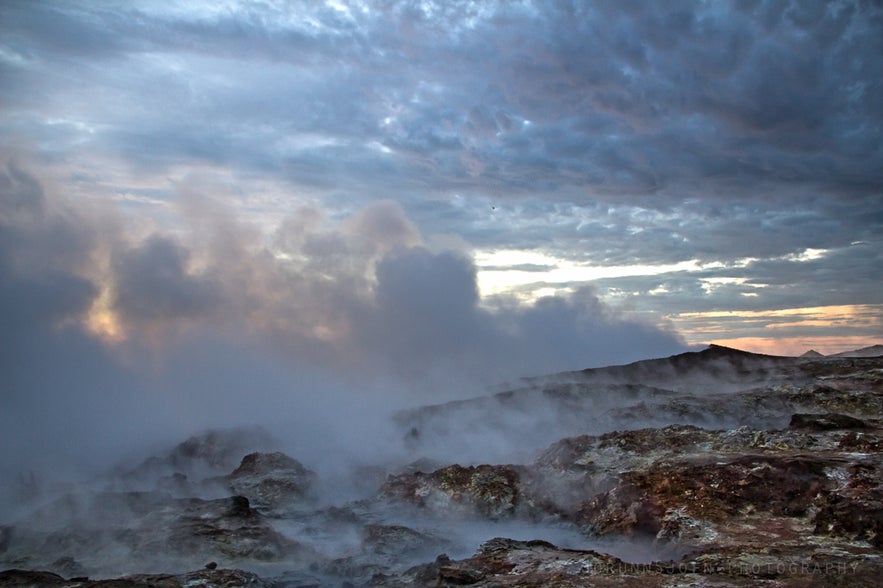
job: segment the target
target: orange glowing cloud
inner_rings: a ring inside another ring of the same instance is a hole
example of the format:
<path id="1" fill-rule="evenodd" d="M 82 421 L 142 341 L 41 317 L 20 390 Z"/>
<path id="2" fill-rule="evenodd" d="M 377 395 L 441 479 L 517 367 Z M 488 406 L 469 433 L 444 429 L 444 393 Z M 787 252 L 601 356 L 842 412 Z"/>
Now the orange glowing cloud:
<path id="1" fill-rule="evenodd" d="M 766 311 L 742 310 L 682 313 L 669 317 L 691 344 L 706 343 L 715 343 L 755 352 L 777 355 L 800 355 L 811 348 L 826 355 L 863 347 L 877 342 L 883 335 L 883 305 L 868 304 L 864 305 L 839 305 L 771 310 Z M 850 336 L 841 334 L 847 329 L 855 334 Z"/>

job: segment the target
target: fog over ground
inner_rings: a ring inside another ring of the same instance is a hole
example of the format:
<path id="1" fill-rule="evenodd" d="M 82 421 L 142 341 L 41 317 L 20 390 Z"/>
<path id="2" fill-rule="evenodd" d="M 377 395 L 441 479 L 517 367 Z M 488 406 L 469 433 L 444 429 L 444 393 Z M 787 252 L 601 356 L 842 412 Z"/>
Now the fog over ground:
<path id="1" fill-rule="evenodd" d="M 878 277 L 883 249 L 883 84 L 883 9 L 877 2 L 764 0 L 641 2 L 364 0 L 260 2 L 45 1 L 10 0 L 0 6 L 0 146 L 70 199 L 74 211 L 93 206 L 139 219 L 122 230 L 131 238 L 158 234 L 172 243 L 131 244 L 103 263 L 149 262 L 165 256 L 171 264 L 193 264 L 175 302 L 192 312 L 224 307 L 209 295 L 213 268 L 198 266 L 223 216 L 259 223 L 263 234 L 278 230 L 283 219 L 294 219 L 279 234 L 279 248 L 300 248 L 299 227 L 322 227 L 338 237 L 309 245 L 310 260 L 329 264 L 349 258 L 332 248 L 366 239 L 374 246 L 361 261 L 375 261 L 419 232 L 436 255 L 440 244 L 462 247 L 474 257 L 481 297 L 503 294 L 529 300 L 591 286 L 601 301 L 657 324 L 669 320 L 690 344 L 718 342 L 756 351 L 799 354 L 813 347 L 826 354 L 861 347 L 883 335 L 883 299 Z M 395 201 L 412 224 L 383 242 L 358 233 L 376 203 Z M 206 214 L 197 249 L 176 233 L 187 205 L 192 228 Z M 157 309 L 127 301 L 128 321 L 144 321 Z M 226 255 L 234 265 L 250 258 L 239 235 Z M 261 263 L 252 275 L 239 271 L 243 284 L 271 280 Z M 225 213 L 202 210 L 204 200 L 221 202 Z M 417 272 L 419 263 L 410 257 L 397 269 Z M 343 293 L 359 296 L 357 282 Z"/>
<path id="2" fill-rule="evenodd" d="M 883 335 L 883 175 L 883 7 L 868 1 L 597 2 L 391 1 L 200 2 L 11 0 L 0 3 L 0 456 L 0 476 L 33 469 L 92 471 L 152 444 L 174 443 L 203 428 L 257 423 L 285 431 L 297 459 L 321 461 L 322 456 L 394 451 L 385 417 L 397 409 L 476 395 L 515 378 L 665 356 L 711 341 L 770 353 L 835 352 L 876 343 Z"/>
<path id="3" fill-rule="evenodd" d="M 671 354 L 685 348 L 674 332 L 620 317 L 586 287 L 569 297 L 543 298 L 530 305 L 500 300 L 493 308 L 479 304 L 475 268 L 467 252 L 430 247 L 395 202 L 379 202 L 337 222 L 324 218 L 316 209 L 299 209 L 268 235 L 238 221 L 221 204 L 202 194 L 183 194 L 176 231 L 144 230 L 120 215 L 73 205 L 15 159 L 7 159 L 0 177 L 0 227 L 2 276 L 4 407 L 2 419 L 5 470 L 96 466 L 150 442 L 177 441 L 203 428 L 257 424 L 268 426 L 305 445 L 292 449 L 308 462 L 349 452 L 365 458 L 388 442 L 385 417 L 398 408 L 483 394 L 487 386 L 526 376 Z"/>

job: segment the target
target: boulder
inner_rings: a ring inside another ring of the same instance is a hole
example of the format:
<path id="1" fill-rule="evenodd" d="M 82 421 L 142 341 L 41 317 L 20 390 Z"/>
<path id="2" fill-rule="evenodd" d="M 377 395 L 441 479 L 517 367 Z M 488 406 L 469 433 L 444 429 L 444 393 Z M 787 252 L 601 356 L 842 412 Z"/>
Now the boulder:
<path id="1" fill-rule="evenodd" d="M 317 478 L 316 474 L 306 468 L 298 461 L 280 452 L 266 453 L 255 452 L 243 457 L 239 467 L 228 476 L 229 486 L 234 493 L 246 497 L 254 507 L 265 512 L 278 513 L 298 504 L 311 497 L 311 493 Z"/>

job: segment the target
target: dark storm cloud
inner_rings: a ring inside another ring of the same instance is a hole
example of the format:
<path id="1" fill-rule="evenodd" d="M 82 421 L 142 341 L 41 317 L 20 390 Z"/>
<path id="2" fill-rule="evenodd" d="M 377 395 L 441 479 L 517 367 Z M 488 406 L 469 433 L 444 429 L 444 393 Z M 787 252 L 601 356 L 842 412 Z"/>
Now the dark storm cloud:
<path id="1" fill-rule="evenodd" d="M 156 189 L 155 201 L 175 201 L 177 183 L 192 168 L 228 175 L 230 207 L 279 218 L 305 202 L 344 216 L 382 199 L 396 200 L 423 235 L 455 234 L 477 249 L 530 249 L 592 265 L 665 264 L 689 260 L 732 267 L 748 257 L 789 265 L 807 286 L 797 298 L 818 306 L 862 298 L 878 268 L 848 244 L 857 240 L 881 247 L 883 168 L 883 10 L 878 3 L 847 0 L 827 2 L 759 1 L 721 2 L 395 2 L 178 4 L 145 3 L 7 2 L 0 5 L 0 142 L 26 150 L 77 179 L 78 193 L 137 194 Z M 658 295 L 651 300 L 698 307 L 774 303 L 770 288 L 748 298 L 733 285 L 707 293 L 693 275 L 691 285 L 671 289 L 685 297 Z M 808 249 L 837 250 L 811 265 L 780 260 Z M 845 266 L 857 274 L 833 291 L 828 285 Z M 211 279 L 183 266 L 180 277 Z M 272 189 L 252 194 L 257 183 L 272 184 Z M 731 275 L 708 267 L 709 277 Z M 758 262 L 744 272 L 764 269 Z"/>
<path id="2" fill-rule="evenodd" d="M 190 433 L 192 427 L 260 421 L 269 415 L 303 429 L 307 442 L 354 398 L 342 389 L 389 397 L 399 388 L 430 390 L 442 398 L 468 395 L 502 379 L 668 355 L 685 347 L 664 317 L 692 331 L 691 342 L 743 333 L 879 334 L 879 271 L 883 246 L 883 8 L 876 2 L 735 1 L 731 2 L 287 2 L 12 2 L 0 2 L 0 313 L 4 386 L 0 433 L 12 469 L 42 455 L 101 454 L 141 440 Z M 524 266 L 536 283 L 512 289 L 530 299 L 543 286 L 568 292 L 522 304 L 508 297 L 480 298 L 472 250 L 533 251 L 553 261 Z M 622 278 L 546 283 L 543 269 L 561 271 L 574 264 L 635 267 Z M 861 305 L 834 321 L 769 318 L 769 310 L 828 305 Z M 356 416 L 329 430 L 352 439 Z M 711 320 L 696 313 L 731 310 L 740 318 Z"/>
<path id="3" fill-rule="evenodd" d="M 166 238 L 154 236 L 136 248 L 116 256 L 113 262 L 115 281 L 115 298 L 113 306 L 127 320 L 174 320 L 203 314 L 217 302 L 216 287 L 208 277 L 187 273 L 187 252 L 178 244 Z"/>
<path id="4" fill-rule="evenodd" d="M 6 161 L 0 170 L 0 275 L 4 276 L 0 284 L 0 311 L 3 317 L 3 349 L 14 349 L 16 339 L 27 329 L 42 330 L 76 317 L 88 308 L 95 293 L 93 285 L 79 274 L 78 269 L 86 266 L 92 242 L 88 232 L 84 232 L 76 213 L 70 209 L 57 207 L 53 201 L 48 203 L 39 180 L 12 161 Z"/>
<path id="5" fill-rule="evenodd" d="M 406 191 L 421 186 L 427 191 L 461 189 L 504 197 L 529 193 L 579 201 L 604 194 L 638 198 L 646 206 L 664 206 L 666 200 L 726 186 L 729 197 L 749 197 L 760 179 L 774 192 L 785 182 L 800 182 L 845 194 L 880 185 L 883 159 L 879 138 L 881 121 L 881 9 L 871 4 L 852 2 L 813 4 L 811 9 L 799 3 L 555 3 L 551 5 L 404 2 L 342 12 L 314 3 L 296 4 L 278 11 L 242 3 L 225 12 L 163 11 L 155 5 L 119 4 L 90 9 L 63 3 L 6 5 L 9 53 L 34 58 L 39 66 L 11 66 L 25 81 L 6 94 L 25 96 L 57 85 L 116 96 L 100 100 L 112 125 L 89 142 L 123 150 L 133 162 L 171 162 L 181 157 L 286 171 L 290 181 L 319 182 L 307 170 L 341 171 L 338 162 L 349 162 L 342 183 L 352 190 L 358 183 L 370 198 L 389 189 L 385 174 L 394 170 Z M 284 149 L 285 137 L 315 132 L 339 142 L 335 148 Z M 87 119 L 99 116 L 85 103 L 67 109 Z M 57 106 L 47 94 L 36 106 Z M 372 143 L 392 151 L 386 154 L 369 149 Z"/>
<path id="6" fill-rule="evenodd" d="M 374 371 L 376 376 L 398 371 L 412 377 L 434 372 L 436 362 L 456 371 L 462 363 L 470 366 L 464 380 L 490 382 L 495 378 L 582 367 L 584 363 L 597 363 L 601 348 L 625 358 L 637 355 L 629 346 L 644 338 L 662 350 L 679 349 L 680 343 L 672 333 L 629 322 L 605 306 L 592 292 L 583 291 L 569 300 L 545 300 L 532 309 L 509 303 L 490 309 L 481 307 L 472 260 L 452 251 L 433 251 L 422 244 L 420 235 L 395 202 L 379 202 L 337 222 L 324 217 L 319 210 L 306 208 L 292 215 L 268 240 L 237 221 L 225 206 L 198 195 L 183 196 L 181 223 L 176 238 L 153 231 L 138 237 L 123 229 L 125 221 L 75 212 L 66 200 L 46 193 L 37 177 L 9 162 L 2 177 L 2 224 L 5 311 L 28 318 L 28 326 L 50 337 L 57 331 L 82 332 L 88 327 L 94 334 L 128 338 L 133 344 L 172 345 L 181 334 L 215 332 L 223 339 L 244 329 L 272 341 L 282 355 L 301 365 L 320 360 L 330 371 Z M 8 333 L 8 347 L 19 333 Z M 112 322 L 120 332 L 104 330 Z"/>

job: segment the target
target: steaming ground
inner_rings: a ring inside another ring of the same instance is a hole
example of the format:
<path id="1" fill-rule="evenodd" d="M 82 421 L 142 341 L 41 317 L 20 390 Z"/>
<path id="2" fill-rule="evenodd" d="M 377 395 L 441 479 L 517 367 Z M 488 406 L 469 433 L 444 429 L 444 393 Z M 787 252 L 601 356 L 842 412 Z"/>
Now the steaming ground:
<path id="1" fill-rule="evenodd" d="M 38 479 L 89 480 L 120 460 L 131 460 L 147 447 L 171 445 L 199 430 L 260 424 L 273 432 L 293 454 L 323 474 L 348 470 L 350 462 L 392 460 L 401 449 L 387 422 L 394 411 L 482 395 L 488 386 L 520 377 L 680 352 L 685 344 L 670 328 L 637 321 L 605 304 L 590 288 L 525 304 L 513 299 L 481 300 L 468 246 L 446 235 L 423 235 L 396 202 L 380 201 L 335 219 L 309 204 L 293 210 L 273 227 L 244 220 L 197 180 L 179 185 L 162 227 L 70 195 L 46 168 L 16 154 L 3 153 L 0 158 L 0 370 L 4 378 L 0 416 L 0 475 L 6 480 L 33 473 Z"/>
<path id="2" fill-rule="evenodd" d="M 291 583 L 397 574 L 438 554 L 466 555 L 495 535 L 516 535 L 582 547 L 594 546 L 588 511 L 574 497 L 608 492 L 607 483 L 564 471 L 543 475 L 535 457 L 561 438 L 676 423 L 711 427 L 785 427 L 796 405 L 775 395 L 752 396 L 749 388 L 769 388 L 796 376 L 779 373 L 776 359 L 714 351 L 625 367 L 578 372 L 574 370 L 684 352 L 684 342 L 666 326 L 643 323 L 604 303 L 590 287 L 529 302 L 479 298 L 475 266 L 465 245 L 444 236 L 424 236 L 396 203 L 378 202 L 338 219 L 306 206 L 271 228 L 241 221 L 197 184 L 182 186 L 163 229 L 75 201 L 53 189 L 54 181 L 9 158 L 0 170 L 0 369 L 5 379 L 0 416 L 0 558 L 8 567 L 53 569 L 67 577 L 197 569 L 208 562 L 287 574 Z M 200 431 L 243 431 L 249 434 L 222 435 L 227 452 L 190 455 L 177 445 Z M 603 548 L 640 562 L 665 556 L 660 545 L 630 540 Z M 256 470 L 234 479 L 242 458 L 252 451 L 287 454 Z M 518 382 L 496 396 L 486 391 L 500 382 Z M 250 505 L 230 497 L 249 492 Z"/>
<path id="3" fill-rule="evenodd" d="M 280 398 L 272 388 L 256 388 L 246 404 L 234 404 L 241 388 L 256 372 L 227 370 L 214 379 L 213 404 L 204 404 L 200 420 L 180 424 L 203 432 L 166 442 L 167 428 L 140 447 L 133 443 L 101 454 L 115 466 L 51 471 L 28 468 L 4 479 L 4 524 L 0 525 L 0 562 L 6 567 L 51 571 L 65 577 L 101 578 L 198 570 L 208 562 L 252 571 L 283 586 L 360 584 L 423 585 L 430 576 L 457 581 L 499 573 L 498 557 L 515 557 L 546 570 L 537 585 L 552 581 L 554 573 L 586 574 L 584 558 L 603 557 L 604 568 L 693 557 L 723 542 L 748 550 L 746 536 L 779 542 L 784 528 L 812 534 L 809 516 L 820 517 L 809 545 L 825 552 L 792 557 L 842 557 L 838 534 L 846 534 L 856 558 L 876 544 L 873 472 L 879 470 L 880 357 L 775 358 L 713 346 L 705 350 L 615 367 L 584 370 L 525 380 L 512 390 L 463 399 L 461 390 L 445 403 L 413 406 L 420 398 L 401 391 L 397 402 L 381 407 L 375 394 L 354 395 L 347 382 L 331 387 L 328 379 L 301 377 L 302 394 Z M 261 381 L 291 385 L 290 367 L 276 365 L 277 372 L 261 371 Z M 867 499 L 850 488 L 870 488 Z"/>

